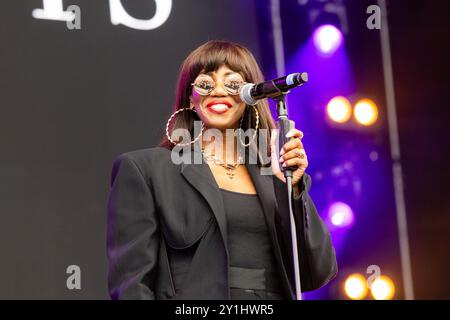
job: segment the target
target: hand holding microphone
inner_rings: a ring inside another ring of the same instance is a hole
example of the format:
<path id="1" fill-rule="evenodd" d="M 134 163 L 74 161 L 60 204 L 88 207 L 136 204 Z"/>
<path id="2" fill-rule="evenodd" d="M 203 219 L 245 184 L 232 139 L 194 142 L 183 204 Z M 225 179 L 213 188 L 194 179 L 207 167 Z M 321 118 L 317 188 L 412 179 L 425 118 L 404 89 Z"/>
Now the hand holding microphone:
<path id="1" fill-rule="evenodd" d="M 286 168 L 290 168 L 291 172 L 292 180 L 291 184 L 294 186 L 298 184 L 308 166 L 308 161 L 304 147 L 302 142 L 303 134 L 300 130 L 294 128 L 288 132 L 287 137 L 288 141 L 282 146 L 279 153 L 277 152 L 276 143 L 277 136 L 273 134 L 271 141 L 271 164 L 272 170 L 276 177 L 280 179 L 281 181 L 286 182 L 286 180 L 283 172 Z"/>
<path id="2" fill-rule="evenodd" d="M 308 165 L 306 154 L 302 143 L 303 133 L 295 128 L 295 123 L 287 118 L 287 111 L 283 103 L 284 108 L 277 110 L 278 114 L 279 144 L 281 147 L 279 154 L 275 147 L 276 136 L 272 136 L 271 147 L 272 169 L 275 175 L 281 180 L 285 182 L 287 176 L 292 177 L 292 185 L 296 185 L 303 175 Z M 242 86 L 240 93 L 241 100 L 249 105 L 255 105 L 259 99 L 280 97 L 286 94 L 292 89 L 302 85 L 308 81 L 308 74 L 304 72 L 302 73 L 293 73 L 286 76 L 256 84 L 248 83 Z"/>

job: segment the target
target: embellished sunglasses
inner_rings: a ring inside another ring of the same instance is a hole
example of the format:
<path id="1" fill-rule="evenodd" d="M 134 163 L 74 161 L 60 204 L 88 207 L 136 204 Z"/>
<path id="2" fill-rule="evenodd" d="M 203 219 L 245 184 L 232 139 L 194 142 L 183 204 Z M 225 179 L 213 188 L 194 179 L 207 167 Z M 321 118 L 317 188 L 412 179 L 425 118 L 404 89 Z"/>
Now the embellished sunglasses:
<path id="1" fill-rule="evenodd" d="M 191 84 L 194 89 L 199 95 L 206 96 L 210 95 L 215 88 L 216 84 L 211 78 L 207 77 L 199 77 Z M 246 82 L 239 79 L 231 78 L 224 81 L 223 87 L 226 92 L 231 95 L 238 95 L 242 87 Z"/>

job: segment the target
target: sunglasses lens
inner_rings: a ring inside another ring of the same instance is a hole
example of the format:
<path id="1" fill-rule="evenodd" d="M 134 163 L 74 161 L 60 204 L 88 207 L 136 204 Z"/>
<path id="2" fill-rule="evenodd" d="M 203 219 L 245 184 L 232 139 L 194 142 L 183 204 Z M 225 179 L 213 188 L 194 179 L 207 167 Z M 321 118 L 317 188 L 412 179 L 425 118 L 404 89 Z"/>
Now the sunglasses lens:
<path id="1" fill-rule="evenodd" d="M 237 80 L 228 80 L 230 81 L 226 81 L 224 85 L 225 90 L 231 95 L 238 95 L 244 83 L 243 81 Z"/>
<path id="2" fill-rule="evenodd" d="M 197 93 L 201 95 L 208 95 L 213 91 L 214 87 L 214 83 L 210 81 L 202 80 L 197 80 L 193 85 L 194 88 Z"/>
<path id="3" fill-rule="evenodd" d="M 216 84 L 213 80 L 207 77 L 199 77 L 192 85 L 197 93 L 204 96 L 210 95 L 214 89 Z M 238 95 L 242 87 L 246 83 L 241 80 L 227 79 L 223 85 L 223 87 L 229 95 Z"/>

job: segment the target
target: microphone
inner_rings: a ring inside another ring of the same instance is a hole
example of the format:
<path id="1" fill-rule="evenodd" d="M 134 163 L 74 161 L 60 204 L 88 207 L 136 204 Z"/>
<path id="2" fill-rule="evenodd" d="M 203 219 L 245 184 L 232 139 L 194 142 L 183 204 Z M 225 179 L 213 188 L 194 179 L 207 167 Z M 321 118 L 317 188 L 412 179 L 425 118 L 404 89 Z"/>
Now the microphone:
<path id="1" fill-rule="evenodd" d="M 256 84 L 250 83 L 243 85 L 240 91 L 240 99 L 248 105 L 255 105 L 259 99 L 278 96 L 282 94 L 288 93 L 290 89 L 300 86 L 308 81 L 308 74 L 305 72 L 301 73 L 293 73 L 286 76 Z"/>

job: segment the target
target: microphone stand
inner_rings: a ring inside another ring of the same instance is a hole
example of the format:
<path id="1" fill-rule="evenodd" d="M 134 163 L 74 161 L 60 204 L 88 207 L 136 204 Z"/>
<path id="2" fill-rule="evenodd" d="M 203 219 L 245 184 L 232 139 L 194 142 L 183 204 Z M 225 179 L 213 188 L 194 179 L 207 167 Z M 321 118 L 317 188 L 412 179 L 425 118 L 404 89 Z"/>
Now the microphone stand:
<path id="1" fill-rule="evenodd" d="M 286 181 L 289 207 L 290 225 L 293 259 L 294 268 L 296 300 L 302 300 L 301 283 L 298 252 L 297 235 L 295 221 L 293 212 L 292 195 L 292 171 L 297 168 L 287 167 L 283 171 Z M 286 135 L 295 125 L 294 121 L 288 119 L 287 107 L 285 97 L 288 92 L 279 92 L 279 94 L 271 97 L 272 99 L 276 101 L 276 106 L 278 122 L 279 136 L 279 141 L 281 147 L 289 140 Z"/>

